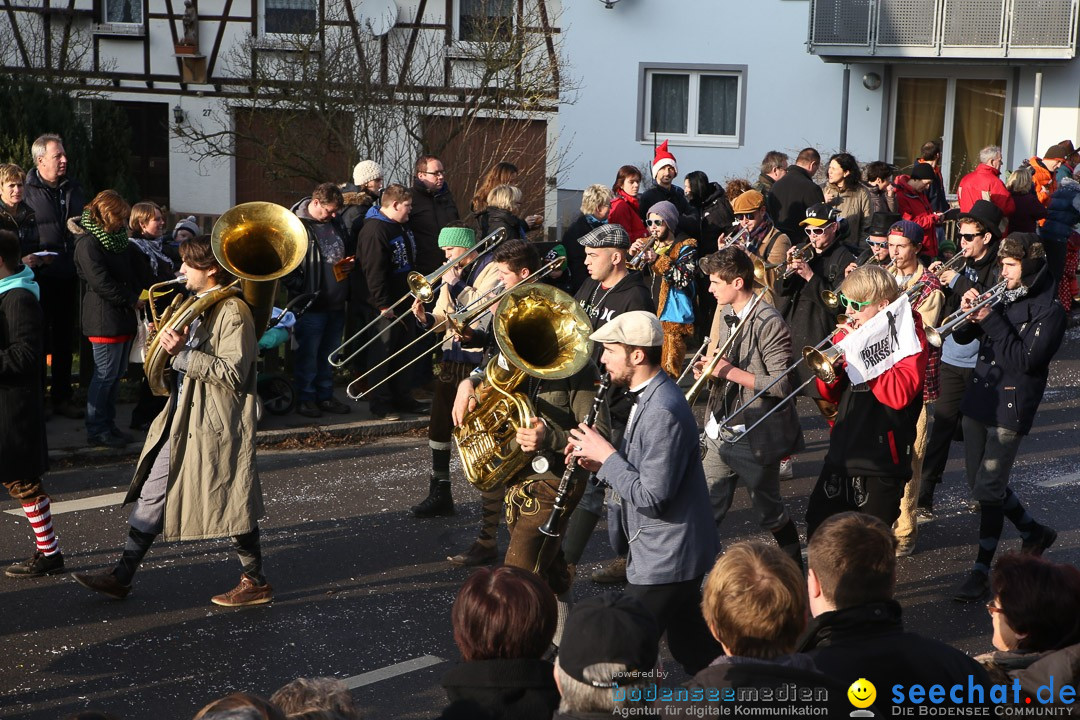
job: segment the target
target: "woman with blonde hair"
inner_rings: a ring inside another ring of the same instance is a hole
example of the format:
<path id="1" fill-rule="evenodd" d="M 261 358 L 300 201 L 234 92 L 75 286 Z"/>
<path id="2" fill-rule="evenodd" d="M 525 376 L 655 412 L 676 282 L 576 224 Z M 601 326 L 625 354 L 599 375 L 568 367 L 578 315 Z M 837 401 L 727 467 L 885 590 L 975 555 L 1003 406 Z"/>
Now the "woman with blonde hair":
<path id="1" fill-rule="evenodd" d="M 607 186 L 600 184 L 592 184 L 584 190 L 580 207 L 582 213 L 564 231 L 561 242 L 565 246 L 567 262 L 570 275 L 568 286 L 569 293 L 574 295 L 588 275 L 585 265 L 585 249 L 578 241 L 590 231 L 607 223 L 612 206 L 612 193 Z"/>
<path id="2" fill-rule="evenodd" d="M 487 208 L 477 215 L 481 238 L 501 228 L 506 230 L 508 238 L 518 238 L 524 240 L 527 228 L 523 220 L 518 216 L 522 203 L 522 192 L 516 185 L 498 185 L 487 194 Z"/>
<path id="3" fill-rule="evenodd" d="M 1005 184 L 1014 201 L 1015 209 L 1008 217 L 1008 232 L 1022 232 L 1037 233 L 1039 226 L 1047 216 L 1047 209 L 1038 199 L 1034 191 L 1033 174 L 1030 167 L 1021 167 L 1011 173 Z"/>

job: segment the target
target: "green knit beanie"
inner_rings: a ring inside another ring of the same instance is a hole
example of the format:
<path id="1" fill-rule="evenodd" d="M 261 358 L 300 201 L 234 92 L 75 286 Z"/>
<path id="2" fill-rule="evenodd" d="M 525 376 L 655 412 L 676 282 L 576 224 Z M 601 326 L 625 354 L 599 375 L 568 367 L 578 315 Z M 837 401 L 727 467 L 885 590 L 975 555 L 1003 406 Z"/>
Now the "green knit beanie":
<path id="1" fill-rule="evenodd" d="M 455 247 L 461 247 L 467 249 L 473 248 L 476 243 L 476 237 L 473 229 L 465 227 L 446 227 L 440 230 L 438 238 L 438 248 Z"/>

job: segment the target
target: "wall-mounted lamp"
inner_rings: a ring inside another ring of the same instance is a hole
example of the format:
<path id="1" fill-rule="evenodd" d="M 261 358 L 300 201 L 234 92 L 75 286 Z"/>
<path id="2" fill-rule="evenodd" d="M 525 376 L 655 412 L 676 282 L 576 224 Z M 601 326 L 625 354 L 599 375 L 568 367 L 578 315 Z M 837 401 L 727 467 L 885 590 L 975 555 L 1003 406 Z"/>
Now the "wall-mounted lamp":
<path id="1" fill-rule="evenodd" d="M 179 126 L 184 122 L 185 118 L 185 113 L 182 107 L 178 104 L 173 107 L 172 111 L 175 124 Z"/>
<path id="2" fill-rule="evenodd" d="M 621 0 L 600 0 L 604 5 L 606 9 L 611 9 Z"/>
<path id="3" fill-rule="evenodd" d="M 865 73 L 862 79 L 862 83 L 865 88 L 872 91 L 879 89 L 882 83 L 882 77 L 876 72 Z"/>

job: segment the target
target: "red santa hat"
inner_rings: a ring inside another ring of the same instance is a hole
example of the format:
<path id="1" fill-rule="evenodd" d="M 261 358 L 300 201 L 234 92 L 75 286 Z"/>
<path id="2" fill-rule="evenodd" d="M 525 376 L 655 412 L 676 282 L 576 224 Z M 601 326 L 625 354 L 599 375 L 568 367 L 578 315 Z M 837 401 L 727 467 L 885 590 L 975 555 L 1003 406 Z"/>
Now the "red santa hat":
<path id="1" fill-rule="evenodd" d="M 666 139 L 662 144 L 658 146 L 655 152 L 652 168 L 652 173 L 654 178 L 659 170 L 665 166 L 670 166 L 675 169 L 677 174 L 677 169 L 675 157 L 668 151 L 668 142 Z"/>

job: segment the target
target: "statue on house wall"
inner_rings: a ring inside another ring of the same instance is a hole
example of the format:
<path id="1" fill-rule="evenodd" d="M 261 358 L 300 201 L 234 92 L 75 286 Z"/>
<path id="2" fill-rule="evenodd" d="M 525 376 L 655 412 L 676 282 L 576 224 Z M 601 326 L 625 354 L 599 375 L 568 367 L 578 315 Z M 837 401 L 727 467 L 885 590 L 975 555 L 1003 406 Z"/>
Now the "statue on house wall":
<path id="1" fill-rule="evenodd" d="M 182 23 L 184 32 L 181 44 L 196 47 L 198 46 L 198 20 L 197 11 L 195 7 L 195 0 L 184 0 L 185 9 L 183 14 Z"/>

